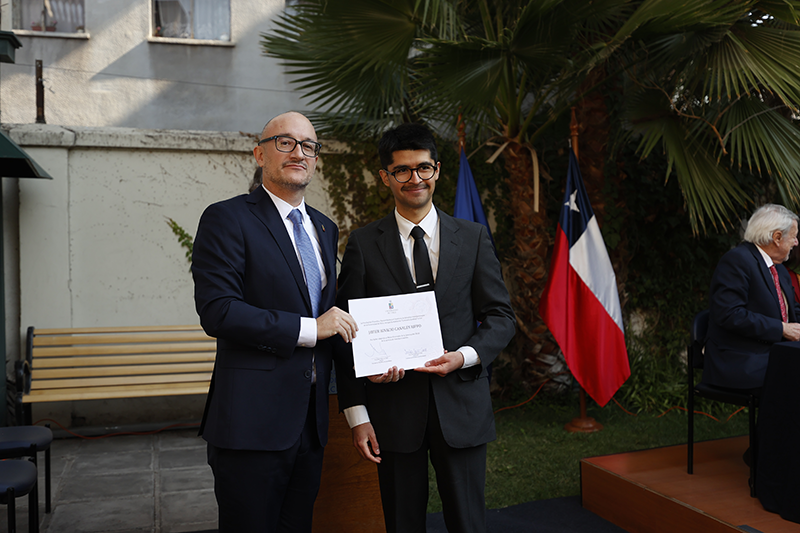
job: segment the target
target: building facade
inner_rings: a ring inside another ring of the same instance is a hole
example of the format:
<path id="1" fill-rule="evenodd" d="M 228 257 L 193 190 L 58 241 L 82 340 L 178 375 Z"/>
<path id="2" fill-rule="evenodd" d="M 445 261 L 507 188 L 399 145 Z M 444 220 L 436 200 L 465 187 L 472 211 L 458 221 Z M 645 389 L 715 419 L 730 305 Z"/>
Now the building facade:
<path id="1" fill-rule="evenodd" d="M 286 8 L 283 0 L 131 0 L 126 2 L 101 0 L 9 0 L 0 4 L 0 29 L 13 31 L 23 45 L 17 52 L 16 63 L 0 68 L 0 123 L 31 123 L 36 121 L 36 91 L 35 60 L 42 60 L 46 121 L 51 125 L 258 132 L 267 118 L 288 109 L 303 110 L 297 94 L 292 91 L 279 63 L 263 55 L 259 34 L 270 31 L 277 16 Z"/>

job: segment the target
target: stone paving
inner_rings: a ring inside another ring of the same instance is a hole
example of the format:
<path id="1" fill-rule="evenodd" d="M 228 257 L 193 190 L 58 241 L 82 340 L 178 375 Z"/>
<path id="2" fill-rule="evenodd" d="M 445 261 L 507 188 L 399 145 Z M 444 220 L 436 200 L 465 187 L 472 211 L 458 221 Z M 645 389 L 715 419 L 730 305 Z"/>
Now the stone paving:
<path id="1" fill-rule="evenodd" d="M 44 514 L 44 454 L 39 454 L 40 533 L 171 533 L 215 530 L 217 526 L 217 508 L 213 490 L 213 475 L 206 461 L 206 442 L 196 436 L 197 429 L 167 430 L 153 435 L 127 435 L 88 440 L 75 438 L 55 440 L 52 445 L 52 513 Z M 28 512 L 26 495 L 16 501 L 17 529 L 20 533 L 28 531 Z M 5 531 L 7 522 L 6 505 L 0 507 L 0 531 Z"/>

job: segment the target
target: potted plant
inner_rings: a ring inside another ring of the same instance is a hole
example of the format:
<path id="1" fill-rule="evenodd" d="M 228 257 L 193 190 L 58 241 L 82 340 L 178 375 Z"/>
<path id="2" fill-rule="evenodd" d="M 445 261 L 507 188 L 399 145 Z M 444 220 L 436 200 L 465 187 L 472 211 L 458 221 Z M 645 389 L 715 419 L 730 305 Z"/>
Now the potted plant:
<path id="1" fill-rule="evenodd" d="M 57 31 L 56 28 L 57 21 L 55 20 L 51 20 L 46 27 L 46 31 L 50 32 L 54 32 Z"/>

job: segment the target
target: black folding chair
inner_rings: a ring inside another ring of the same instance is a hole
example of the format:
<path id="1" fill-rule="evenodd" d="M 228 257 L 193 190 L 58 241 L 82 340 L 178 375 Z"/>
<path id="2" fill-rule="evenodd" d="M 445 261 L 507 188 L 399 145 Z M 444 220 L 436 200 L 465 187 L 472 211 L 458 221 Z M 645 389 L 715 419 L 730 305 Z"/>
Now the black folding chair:
<path id="1" fill-rule="evenodd" d="M 756 475 L 757 442 L 756 435 L 756 411 L 758 404 L 758 397 L 748 390 L 721 388 L 701 382 L 694 384 L 694 369 L 702 369 L 704 365 L 704 356 L 703 351 L 706 341 L 709 323 L 709 310 L 704 310 L 697 314 L 694 319 L 691 330 L 691 338 L 687 353 L 688 398 L 687 407 L 689 416 L 688 429 L 688 444 L 687 473 L 693 474 L 694 416 L 694 403 L 695 395 L 726 403 L 747 407 L 749 415 L 750 475 L 749 481 L 751 497 L 756 497 L 755 481 Z"/>

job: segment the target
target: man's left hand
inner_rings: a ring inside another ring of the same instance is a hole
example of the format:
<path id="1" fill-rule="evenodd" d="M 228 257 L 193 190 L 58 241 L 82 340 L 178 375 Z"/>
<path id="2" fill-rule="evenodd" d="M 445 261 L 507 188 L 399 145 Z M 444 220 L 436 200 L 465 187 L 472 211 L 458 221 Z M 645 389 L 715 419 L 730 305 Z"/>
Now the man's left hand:
<path id="1" fill-rule="evenodd" d="M 452 352 L 447 352 L 441 357 L 426 362 L 424 366 L 415 369 L 414 371 L 432 373 L 443 377 L 455 370 L 459 369 L 463 366 L 464 362 L 463 354 L 459 351 Z"/>

